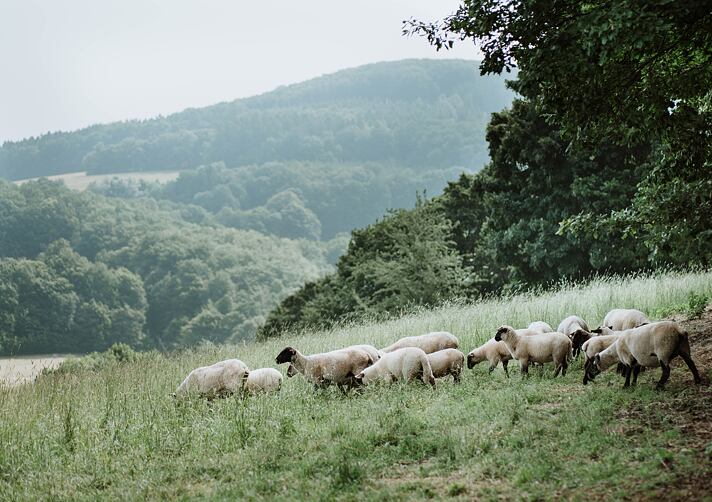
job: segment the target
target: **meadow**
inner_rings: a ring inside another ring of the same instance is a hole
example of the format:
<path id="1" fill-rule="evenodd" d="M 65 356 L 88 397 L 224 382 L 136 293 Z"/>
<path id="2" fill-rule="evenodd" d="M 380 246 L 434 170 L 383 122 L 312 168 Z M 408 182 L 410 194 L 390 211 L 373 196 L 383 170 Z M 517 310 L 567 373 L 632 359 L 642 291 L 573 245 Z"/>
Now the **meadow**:
<path id="1" fill-rule="evenodd" d="M 109 174 L 89 174 L 84 171 L 55 175 L 47 176 L 48 179 L 56 181 L 62 181 L 67 188 L 74 190 L 81 191 L 85 190 L 93 183 L 99 183 L 112 180 L 112 179 L 141 181 L 165 183 L 177 179 L 180 173 L 179 171 L 160 171 L 113 173 Z M 32 178 L 16 181 L 13 183 L 20 185 L 29 181 L 36 180 L 40 178 Z"/>
<path id="2" fill-rule="evenodd" d="M 500 368 L 489 376 L 485 362 L 464 373 L 461 385 L 442 379 L 434 390 L 418 384 L 368 387 L 361 392 L 344 395 L 334 388 L 316 393 L 301 377 L 287 379 L 279 395 L 176 402 L 170 394 L 192 368 L 237 356 L 253 368 L 275 365 L 274 356 L 288 344 L 306 353 L 328 350 L 360 342 L 383 346 L 403 336 L 441 329 L 456 334 L 465 353 L 490 338 L 501 323 L 523 326 L 536 319 L 555 325 L 568 314 L 576 313 L 595 326 L 612 307 L 636 307 L 658 319 L 688 310 L 695 299 L 712 297 L 712 271 L 659 273 L 621 278 L 596 279 L 584 284 L 562 284 L 552 290 L 424 310 L 387 322 L 363 322 L 323 332 L 302 332 L 255 344 L 201 347 L 167 355 L 153 354 L 128 363 L 108 364 L 98 370 L 42 375 L 35 383 L 0 390 L 0 500 L 70 499 L 75 500 L 196 498 L 241 500 L 502 499 L 711 498 L 712 442 L 709 427 L 712 398 L 708 385 L 694 386 L 690 373 L 676 364 L 666 391 L 652 389 L 660 371 L 643 372 L 637 388 L 623 391 L 621 378 L 611 372 L 600 375 L 594 383 L 583 387 L 581 360 L 574 362 L 565 378 L 552 379 L 552 369 L 536 370 L 524 381 L 514 363 L 508 380 Z M 708 364 L 697 364 L 707 383 L 712 373 Z"/>

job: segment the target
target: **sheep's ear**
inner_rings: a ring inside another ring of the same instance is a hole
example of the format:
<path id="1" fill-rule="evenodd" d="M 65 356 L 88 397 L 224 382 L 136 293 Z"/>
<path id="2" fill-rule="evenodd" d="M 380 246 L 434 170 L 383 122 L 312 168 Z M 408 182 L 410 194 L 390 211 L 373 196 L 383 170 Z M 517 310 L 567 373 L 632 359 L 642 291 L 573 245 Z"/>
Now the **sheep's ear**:
<path id="1" fill-rule="evenodd" d="M 602 328 L 598 327 L 599 328 L 596 328 L 591 331 L 592 333 L 596 333 L 598 334 L 602 333 Z"/>
<path id="2" fill-rule="evenodd" d="M 613 326 L 609 326 L 607 327 L 611 330 L 613 330 Z"/>

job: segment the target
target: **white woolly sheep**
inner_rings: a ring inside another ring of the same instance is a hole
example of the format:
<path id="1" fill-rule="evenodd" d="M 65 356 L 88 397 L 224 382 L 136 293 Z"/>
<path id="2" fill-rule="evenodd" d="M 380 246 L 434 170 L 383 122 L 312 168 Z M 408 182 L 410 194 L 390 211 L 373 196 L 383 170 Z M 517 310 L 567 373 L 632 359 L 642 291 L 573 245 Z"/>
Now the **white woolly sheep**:
<path id="1" fill-rule="evenodd" d="M 607 313 L 603 322 L 603 326 L 606 326 L 615 331 L 621 331 L 633 328 L 650 323 L 650 321 L 642 311 L 634 309 L 614 309 Z"/>
<path id="2" fill-rule="evenodd" d="M 547 323 L 543 321 L 536 321 L 531 323 L 530 323 L 527 329 L 541 333 L 539 334 L 554 332 L 551 326 Z"/>
<path id="3" fill-rule="evenodd" d="M 625 330 L 614 344 L 595 356 L 593 361 L 586 370 L 590 381 L 598 374 L 619 361 L 626 365 L 625 382 L 623 387 L 629 387 L 632 373 L 634 386 L 637 381 L 637 377 L 641 367 L 661 367 L 662 375 L 656 386 L 657 390 L 662 390 L 670 375 L 670 362 L 679 355 L 685 362 L 692 374 L 696 384 L 702 383 L 697 369 L 691 357 L 688 335 L 680 325 L 673 321 L 662 321 Z"/>
<path id="4" fill-rule="evenodd" d="M 553 361 L 556 367 L 554 378 L 561 372 L 564 377 L 568 366 L 567 358 L 571 353 L 572 342 L 567 336 L 557 332 L 528 336 L 523 333 L 529 330 L 515 330 L 509 326 L 502 326 L 496 331 L 495 341 L 502 341 L 506 344 L 514 359 L 518 360 L 521 366 L 522 375 L 528 375 L 528 367 L 530 362 L 544 363 Z"/>
<path id="5" fill-rule="evenodd" d="M 410 382 L 417 378 L 435 387 L 435 379 L 427 355 L 422 349 L 415 347 L 405 347 L 385 354 L 379 361 L 366 368 L 356 375 L 355 380 L 358 385 L 368 385 L 380 380 L 390 383 L 397 381 Z"/>
<path id="6" fill-rule="evenodd" d="M 407 347 L 417 347 L 427 353 L 431 353 L 450 348 L 458 349 L 459 343 L 458 338 L 448 332 L 432 332 L 427 334 L 402 338 L 380 351 L 386 353 L 392 352 L 399 349 Z"/>
<path id="7" fill-rule="evenodd" d="M 456 349 L 446 349 L 428 354 L 426 354 L 431 367 L 432 372 L 435 378 L 440 378 L 452 375 L 455 383 L 460 383 L 460 376 L 464 363 L 464 354 Z"/>
<path id="8" fill-rule="evenodd" d="M 252 394 L 275 392 L 279 391 L 281 388 L 283 378 L 281 373 L 277 370 L 273 368 L 259 368 L 250 371 L 245 384 L 245 390 Z"/>
<path id="9" fill-rule="evenodd" d="M 237 359 L 230 359 L 213 364 L 210 366 L 200 367 L 192 370 L 178 387 L 174 395 L 177 397 L 184 397 L 190 394 L 195 394 L 208 397 L 210 399 L 223 396 L 228 396 L 244 389 L 245 383 L 249 375 L 249 369 L 243 362 Z"/>
<path id="10" fill-rule="evenodd" d="M 287 347 L 281 351 L 276 358 L 277 364 L 290 363 L 300 373 L 317 388 L 323 388 L 334 383 L 342 389 L 353 386 L 353 377 L 367 367 L 373 364 L 373 359 L 368 353 L 361 349 L 345 350 L 339 350 L 305 356 L 292 347 Z"/>
<path id="11" fill-rule="evenodd" d="M 467 365 L 468 369 L 472 369 L 477 364 L 486 360 L 489 362 L 489 373 L 491 373 L 501 361 L 505 372 L 508 377 L 508 362 L 512 359 L 512 355 L 504 342 L 496 340 L 492 338 L 479 347 L 472 350 L 467 357 Z"/>
<path id="12" fill-rule="evenodd" d="M 573 356 L 577 357 L 581 350 L 582 346 L 592 335 L 586 322 L 580 317 L 575 315 L 571 315 L 562 320 L 558 327 L 557 331 L 568 336 L 572 341 Z"/>
<path id="13" fill-rule="evenodd" d="M 364 351 L 369 354 L 374 362 L 381 358 L 382 353 L 372 345 L 362 344 L 345 347 L 337 350 L 349 351 L 353 350 L 357 350 Z M 290 362 L 287 369 L 287 377 L 290 378 L 300 373 Z"/>

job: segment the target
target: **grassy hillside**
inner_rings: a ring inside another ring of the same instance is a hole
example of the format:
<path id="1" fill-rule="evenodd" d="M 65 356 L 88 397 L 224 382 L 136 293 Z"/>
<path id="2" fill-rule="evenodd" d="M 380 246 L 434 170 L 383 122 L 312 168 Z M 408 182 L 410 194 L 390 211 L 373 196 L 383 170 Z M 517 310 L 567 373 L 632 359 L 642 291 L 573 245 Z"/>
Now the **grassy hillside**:
<path id="1" fill-rule="evenodd" d="M 6 142 L 0 149 L 0 177 L 13 180 L 87 170 L 92 174 L 134 171 L 179 170 L 221 161 L 230 167 L 276 161 L 377 162 L 423 168 L 465 166 L 476 170 L 487 160 L 484 132 L 490 114 L 511 103 L 512 93 L 505 89 L 503 77 L 480 77 L 474 61 L 405 60 L 363 66 L 320 77 L 258 96 L 142 121 L 127 121 L 89 127 L 78 131 L 53 133 L 17 142 Z"/>
<path id="2" fill-rule="evenodd" d="M 519 326 L 540 318 L 553 324 L 574 311 L 595 325 L 611 307 L 635 306 L 658 318 L 687 307 L 691 294 L 712 296 L 711 271 L 597 280 L 585 285 L 564 285 L 556 292 L 442 307 L 383 324 L 361 323 L 321 333 L 302 333 L 258 344 L 212 347 L 165 357 L 148 355 L 133 363 L 104 365 L 99 371 L 58 374 L 42 378 L 34 385 L 0 391 L 0 481 L 0 499 L 60 499 L 205 497 L 209 498 L 326 500 L 480 498 L 698 498 L 709 494 L 712 465 L 709 425 L 712 402 L 708 387 L 695 388 L 687 371 L 675 366 L 668 389 L 662 393 L 651 390 L 658 371 L 644 372 L 636 390 L 621 390 L 621 380 L 610 372 L 584 388 L 580 362 L 575 363 L 566 378 L 553 380 L 549 368 L 523 382 L 517 374 L 507 380 L 500 369 L 490 376 L 482 364 L 465 373 L 461 386 L 442 380 L 435 391 L 420 385 L 367 388 L 363 393 L 344 396 L 334 389 L 315 394 L 301 377 L 286 381 L 281 394 L 237 400 L 173 402 L 170 393 L 191 368 L 229 357 L 239 357 L 251 367 L 274 366 L 274 356 L 287 344 L 309 353 L 360 342 L 383 345 L 402 336 L 438 329 L 453 331 L 465 352 L 492 336 L 496 326 L 505 322 Z M 710 377 L 709 357 L 701 358 L 699 339 L 692 337 L 692 351 L 704 376 Z"/>

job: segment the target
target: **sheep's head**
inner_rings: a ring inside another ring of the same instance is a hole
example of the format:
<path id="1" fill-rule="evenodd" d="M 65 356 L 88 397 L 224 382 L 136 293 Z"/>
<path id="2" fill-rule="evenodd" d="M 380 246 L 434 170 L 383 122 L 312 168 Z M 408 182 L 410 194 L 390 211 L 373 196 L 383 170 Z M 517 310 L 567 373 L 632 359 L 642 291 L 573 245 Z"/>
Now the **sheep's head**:
<path id="1" fill-rule="evenodd" d="M 477 363 L 481 362 L 480 360 L 476 360 L 474 353 L 470 352 L 467 356 L 467 365 L 468 369 L 472 369 Z"/>
<path id="2" fill-rule="evenodd" d="M 290 363 L 287 369 L 287 377 L 290 378 L 298 374 L 298 371 L 294 365 Z"/>
<path id="3" fill-rule="evenodd" d="M 585 373 L 584 374 L 583 384 L 586 385 L 589 381 L 593 381 L 596 376 L 601 373 L 601 359 L 599 354 L 597 354 L 591 359 L 587 359 L 584 366 Z"/>
<path id="4" fill-rule="evenodd" d="M 598 328 L 591 330 L 591 333 L 599 335 L 609 335 L 614 334 L 613 331 L 613 326 L 599 326 Z"/>
<path id="5" fill-rule="evenodd" d="M 572 342 L 572 346 L 574 350 L 581 348 L 585 342 L 591 338 L 591 334 L 582 329 L 578 329 L 572 334 L 571 338 Z"/>
<path id="6" fill-rule="evenodd" d="M 498 329 L 495 335 L 494 339 L 499 342 L 505 340 L 510 337 L 513 332 L 514 334 L 514 332 L 513 328 L 509 326 L 504 325 L 499 328 Z"/>
<path id="7" fill-rule="evenodd" d="M 297 351 L 291 347 L 287 347 L 281 351 L 275 359 L 277 364 L 281 364 L 291 362 L 296 355 Z"/>

